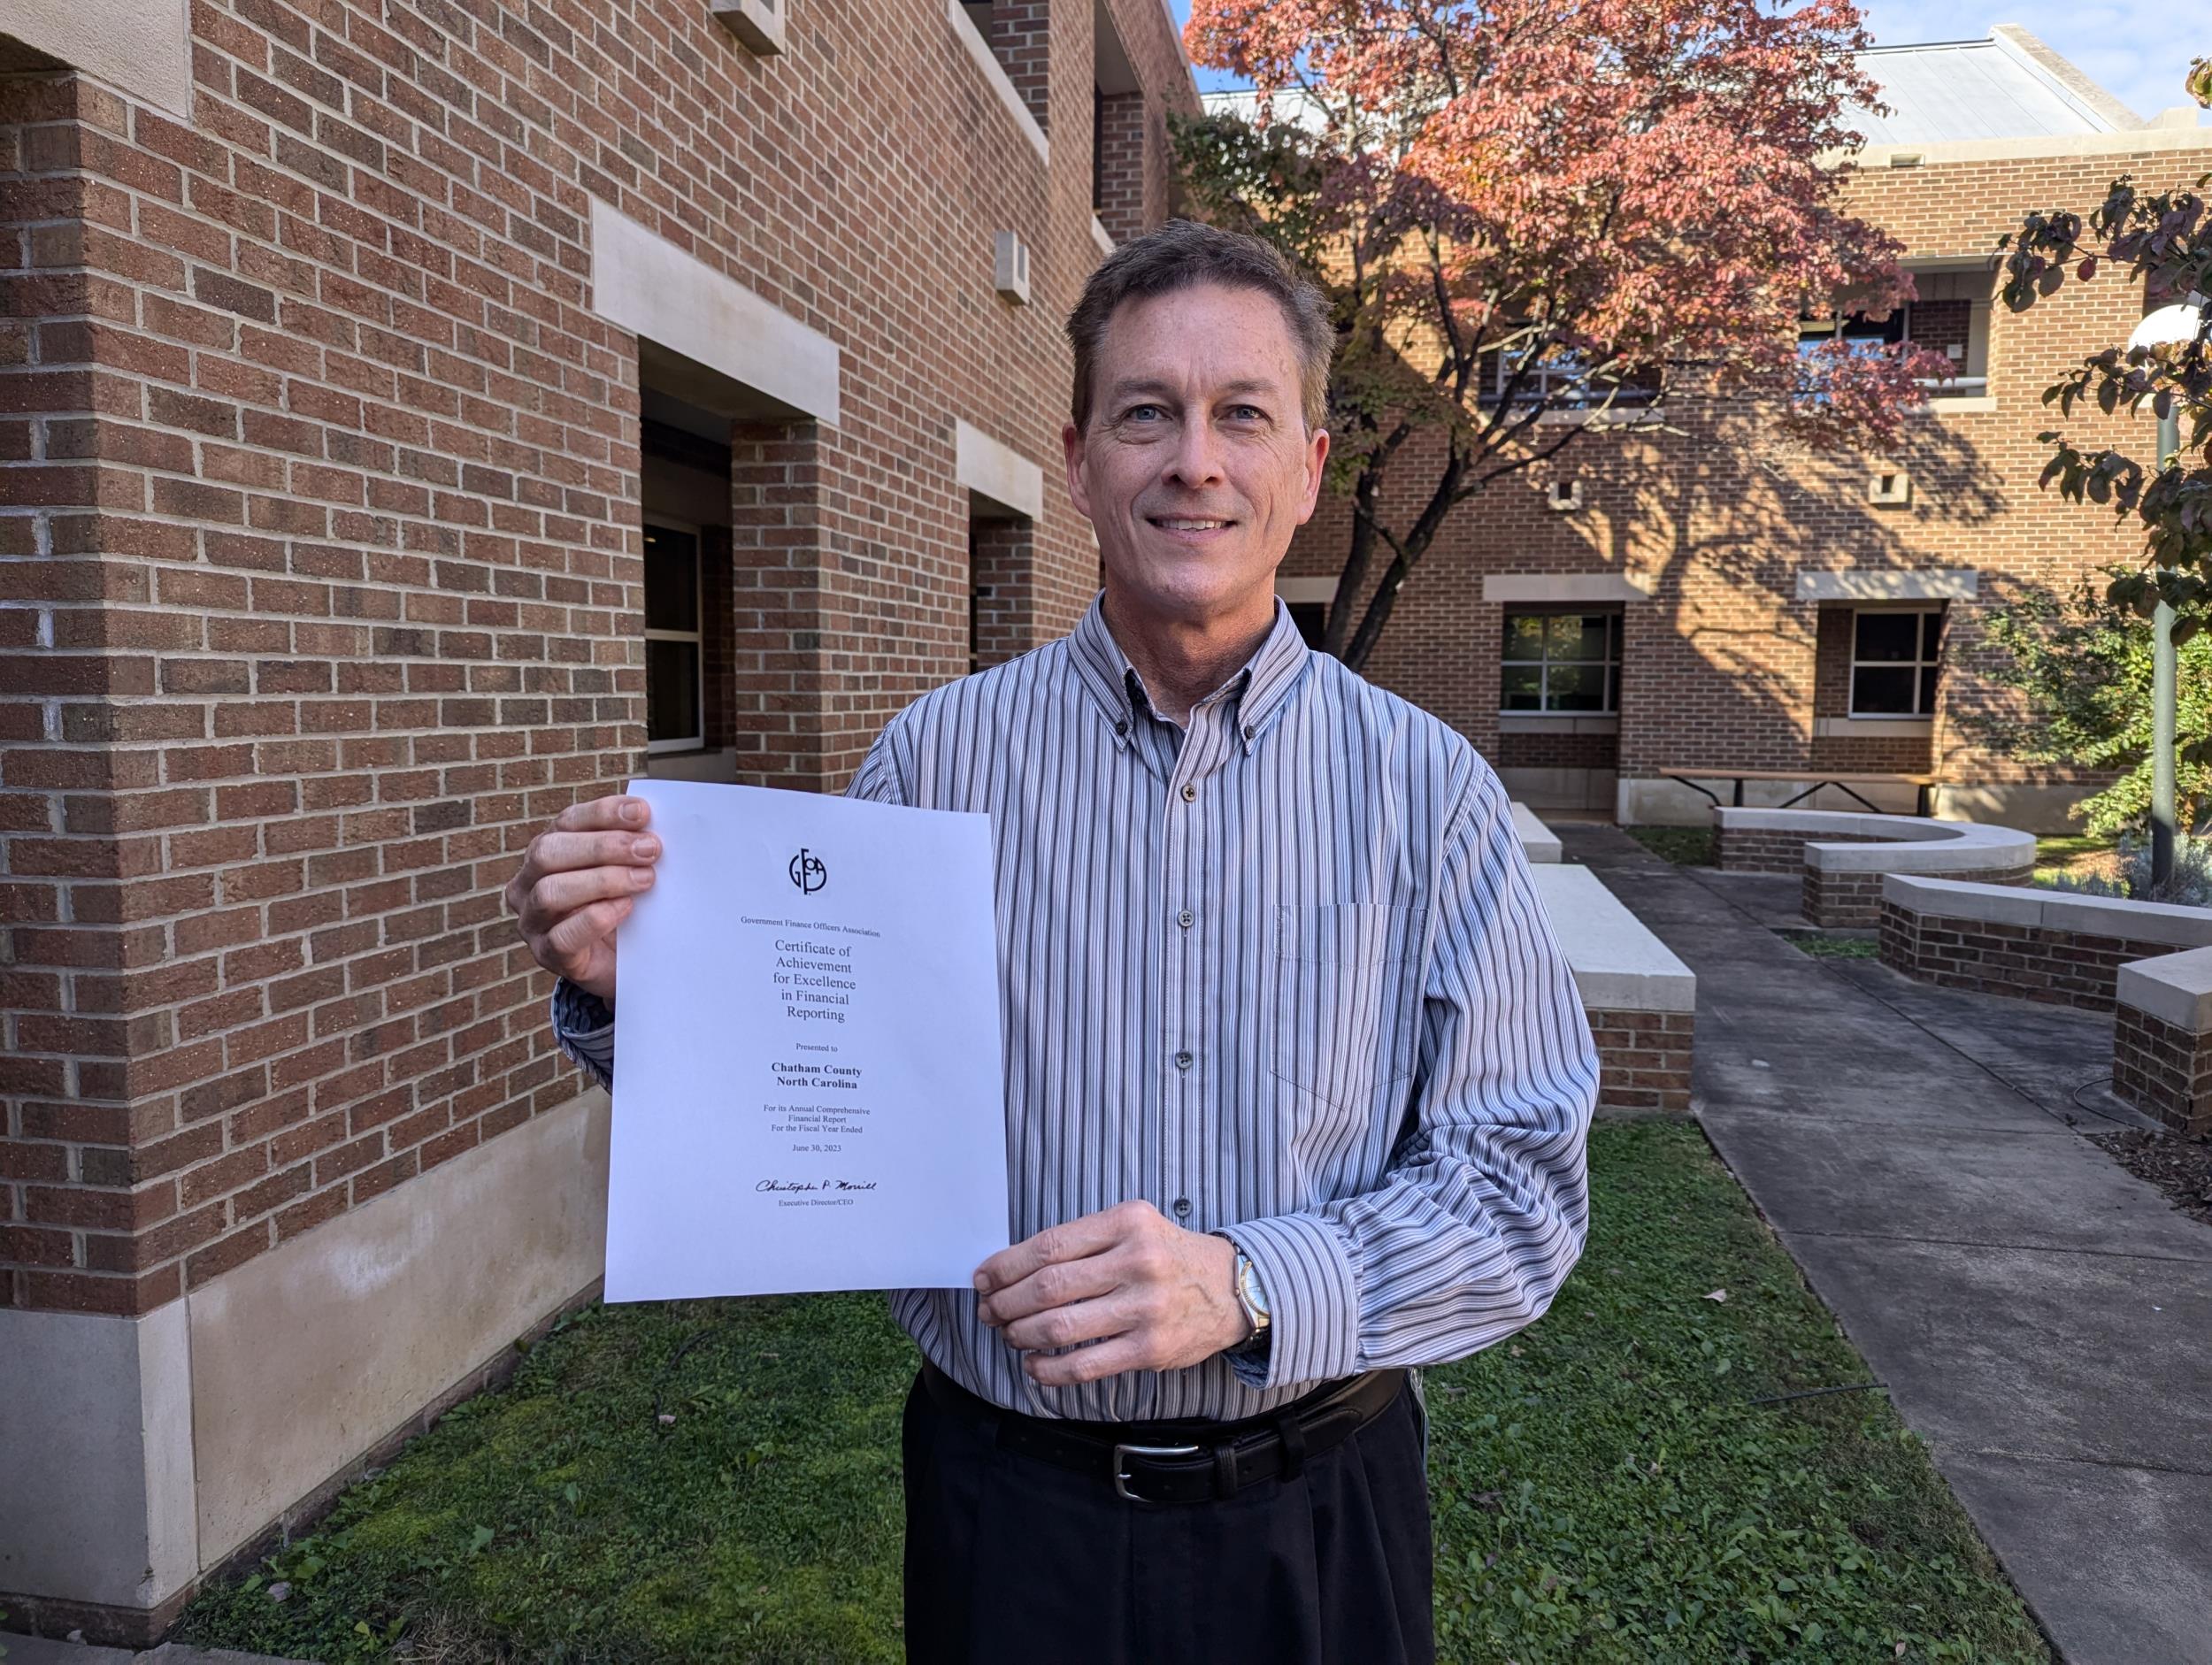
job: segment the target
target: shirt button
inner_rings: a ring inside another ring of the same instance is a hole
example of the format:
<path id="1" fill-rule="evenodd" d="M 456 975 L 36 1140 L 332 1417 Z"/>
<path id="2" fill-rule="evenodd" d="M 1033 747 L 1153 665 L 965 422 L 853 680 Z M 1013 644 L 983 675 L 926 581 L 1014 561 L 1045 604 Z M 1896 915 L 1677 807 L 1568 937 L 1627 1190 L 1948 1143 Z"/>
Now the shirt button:
<path id="1" fill-rule="evenodd" d="M 1174 1062 L 1179 1070 L 1188 1070 L 1193 1063 L 1193 1054 L 1187 1050 L 1179 1050 L 1174 1055 Z"/>
<path id="2" fill-rule="evenodd" d="M 1198 788 L 1195 783 L 1186 783 L 1181 789 L 1181 796 L 1186 802 L 1195 802 L 1198 795 Z"/>
<path id="3" fill-rule="evenodd" d="M 1118 736 L 1125 736 L 1128 733 L 1130 725 L 1126 720 L 1117 720 L 1114 725 L 1115 731 Z"/>
<path id="4" fill-rule="evenodd" d="M 1241 731 L 1242 738 L 1248 742 L 1256 737 L 1256 729 L 1254 725 L 1245 725 Z"/>
<path id="5" fill-rule="evenodd" d="M 1192 1211 L 1192 1204 L 1187 1197 L 1175 1199 L 1172 1206 L 1174 1213 L 1179 1217 L 1187 1217 Z"/>
<path id="6" fill-rule="evenodd" d="M 1194 922 L 1194 916 L 1192 910 L 1186 909 L 1178 913 L 1177 919 L 1179 925 L 1187 930 L 1192 927 Z"/>

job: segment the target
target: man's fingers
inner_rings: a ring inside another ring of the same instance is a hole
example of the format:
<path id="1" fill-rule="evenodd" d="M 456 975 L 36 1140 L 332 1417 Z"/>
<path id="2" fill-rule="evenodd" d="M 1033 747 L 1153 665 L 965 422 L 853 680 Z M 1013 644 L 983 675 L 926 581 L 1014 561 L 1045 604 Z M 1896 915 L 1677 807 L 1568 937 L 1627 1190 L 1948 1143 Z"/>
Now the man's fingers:
<path id="1" fill-rule="evenodd" d="M 549 932 L 568 916 L 595 902 L 634 896 L 651 886 L 655 871 L 649 866 L 598 866 L 577 871 L 554 873 L 539 879 L 526 894 L 518 912 L 525 927 Z"/>
<path id="2" fill-rule="evenodd" d="M 979 1302 L 979 1314 L 987 1324 L 1006 1325 L 1030 1316 L 1109 1293 L 1126 1283 L 1125 1258 L 1111 1250 L 1079 1260 L 1049 1263 L 1022 1280 L 994 1292 Z M 1048 1343 L 1018 1342 L 1015 1345 L 1052 1345 Z"/>
<path id="3" fill-rule="evenodd" d="M 641 799 L 617 794 L 571 805 L 558 814 L 551 825 L 556 832 L 641 831 L 649 823 L 649 806 Z"/>
<path id="4" fill-rule="evenodd" d="M 534 884 L 547 874 L 605 866 L 643 865 L 657 861 L 663 847 L 657 835 L 618 832 L 555 832 L 544 833 L 532 842 L 523 870 L 526 884 Z"/>
<path id="5" fill-rule="evenodd" d="M 1064 1353 L 1028 1353 L 1022 1357 L 1025 1370 L 1033 1380 L 1044 1385 L 1072 1385 L 1128 1371 L 1152 1368 L 1149 1341 L 1141 1331 L 1133 1331 L 1092 1346 L 1077 1347 Z"/>
<path id="6" fill-rule="evenodd" d="M 1057 1305 L 1009 1323 L 1001 1332 L 1008 1345 L 1024 1351 L 1064 1347 L 1122 1334 L 1143 1327 L 1150 1316 L 1149 1306 L 1141 1296 L 1125 1291 L 1113 1291 L 1103 1297 Z"/>
<path id="7" fill-rule="evenodd" d="M 548 932 L 545 939 L 550 949 L 562 960 L 572 960 L 595 942 L 611 933 L 634 906 L 634 899 L 626 898 L 598 902 L 567 916 Z"/>
<path id="8" fill-rule="evenodd" d="M 978 1268 L 974 1280 L 978 1293 L 987 1296 L 1031 1276 L 1044 1266 L 1096 1255 L 1118 1243 L 1130 1228 L 1130 1220 L 1125 1206 L 1088 1215 L 1051 1227 L 989 1257 Z"/>

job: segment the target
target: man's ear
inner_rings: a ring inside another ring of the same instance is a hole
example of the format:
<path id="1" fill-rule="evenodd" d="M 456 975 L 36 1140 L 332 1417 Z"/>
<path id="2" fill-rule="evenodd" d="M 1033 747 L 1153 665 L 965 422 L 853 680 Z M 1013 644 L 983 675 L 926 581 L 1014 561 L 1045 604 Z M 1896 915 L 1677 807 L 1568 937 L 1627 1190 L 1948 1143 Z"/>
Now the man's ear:
<path id="1" fill-rule="evenodd" d="M 1071 422 L 1063 427 L 1063 441 L 1069 493 L 1074 506 L 1087 519 L 1091 518 L 1087 483 L 1083 468 L 1083 432 Z"/>
<path id="2" fill-rule="evenodd" d="M 1331 436 L 1326 429 L 1316 429 L 1310 439 L 1306 457 L 1308 477 L 1303 500 L 1298 517 L 1298 524 L 1302 525 L 1310 520 L 1317 508 L 1318 494 L 1324 477 L 1325 462 L 1331 445 Z"/>

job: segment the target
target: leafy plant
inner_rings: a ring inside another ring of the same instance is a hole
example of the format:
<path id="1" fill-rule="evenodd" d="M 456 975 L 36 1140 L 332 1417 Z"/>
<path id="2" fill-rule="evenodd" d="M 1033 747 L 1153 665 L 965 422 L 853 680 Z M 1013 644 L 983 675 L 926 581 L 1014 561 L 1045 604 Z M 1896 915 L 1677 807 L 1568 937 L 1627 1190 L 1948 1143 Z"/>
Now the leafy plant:
<path id="1" fill-rule="evenodd" d="M 1990 682 L 2024 695 L 2020 710 L 1998 715 L 1962 713 L 1961 724 L 1999 751 L 2027 762 L 2117 772 L 2113 783 L 2080 802 L 2073 810 L 2092 833 L 2108 836 L 2146 827 L 2150 801 L 2153 645 L 2129 603 L 2115 598 L 2109 588 L 2091 579 L 2064 600 L 2041 592 L 1990 611 L 1984 627 L 1993 656 L 1983 668 Z M 2184 826 L 2198 825 L 2212 812 L 2212 634 L 2183 641 L 2178 651 L 2177 809 Z"/>

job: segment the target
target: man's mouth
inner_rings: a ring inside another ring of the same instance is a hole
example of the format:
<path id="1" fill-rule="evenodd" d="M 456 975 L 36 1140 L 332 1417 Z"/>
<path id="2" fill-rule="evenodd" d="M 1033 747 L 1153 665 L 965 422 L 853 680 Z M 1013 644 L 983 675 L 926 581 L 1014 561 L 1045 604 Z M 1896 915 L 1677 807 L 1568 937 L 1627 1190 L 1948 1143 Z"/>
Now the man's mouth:
<path id="1" fill-rule="evenodd" d="M 1226 528 L 1237 524 L 1232 519 L 1210 518 L 1155 516 L 1148 518 L 1148 523 L 1161 529 L 1175 532 L 1203 532 Z"/>

